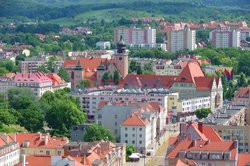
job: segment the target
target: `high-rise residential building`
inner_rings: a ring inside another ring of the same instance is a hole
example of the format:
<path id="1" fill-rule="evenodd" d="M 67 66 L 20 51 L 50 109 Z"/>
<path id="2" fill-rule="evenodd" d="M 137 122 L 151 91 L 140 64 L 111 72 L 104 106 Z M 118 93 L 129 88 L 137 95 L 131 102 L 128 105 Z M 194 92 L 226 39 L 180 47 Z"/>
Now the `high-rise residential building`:
<path id="1" fill-rule="evenodd" d="M 21 72 L 24 73 L 33 73 L 37 72 L 37 70 L 40 66 L 44 65 L 47 66 L 46 62 L 47 64 L 47 62 L 45 57 L 36 57 L 34 58 L 28 58 L 24 60 L 26 61 L 20 61 L 19 65 L 20 67 Z"/>
<path id="2" fill-rule="evenodd" d="M 178 30 L 172 30 L 167 32 L 167 50 L 171 52 L 175 52 L 187 49 L 190 50 L 194 50 L 196 47 L 196 32 L 195 30 L 191 30 L 190 28 L 186 26 L 184 29 Z"/>
<path id="3" fill-rule="evenodd" d="M 209 37 L 209 39 L 214 47 L 219 48 L 225 48 L 236 47 L 240 47 L 240 31 L 236 30 L 232 30 L 228 27 L 226 27 L 220 26 L 220 27 L 210 32 Z"/>
<path id="4" fill-rule="evenodd" d="M 119 40 L 122 35 L 122 37 L 126 45 L 132 45 L 149 44 L 156 44 L 156 29 L 153 29 L 149 27 L 150 28 L 143 28 L 145 29 L 137 28 L 116 28 L 114 31 L 114 42 L 117 43 L 118 43 Z"/>

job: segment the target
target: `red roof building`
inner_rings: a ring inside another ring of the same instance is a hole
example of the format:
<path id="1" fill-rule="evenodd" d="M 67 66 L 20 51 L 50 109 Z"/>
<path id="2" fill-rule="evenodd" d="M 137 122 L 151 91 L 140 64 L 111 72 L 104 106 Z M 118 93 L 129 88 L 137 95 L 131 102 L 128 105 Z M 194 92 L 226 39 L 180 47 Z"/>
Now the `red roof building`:
<path id="1" fill-rule="evenodd" d="M 238 141 L 225 141 L 214 131 L 212 127 L 206 126 L 201 123 L 187 122 L 189 123 L 182 123 L 180 127 L 180 133 L 178 137 L 174 140 L 172 145 L 170 145 L 169 151 L 166 157 L 166 162 L 170 165 L 175 165 L 178 163 L 178 159 L 185 159 L 192 160 L 198 164 L 196 165 L 207 165 L 216 163 L 220 165 L 236 165 L 238 158 Z"/>
<path id="2" fill-rule="evenodd" d="M 146 121 L 141 119 L 139 115 L 133 114 L 129 117 L 129 118 L 122 123 L 123 126 L 145 126 L 149 123 Z"/>
<path id="3" fill-rule="evenodd" d="M 41 133 L 17 133 L 16 135 L 16 139 L 19 144 L 21 148 L 21 154 L 25 154 L 26 156 L 31 155 L 57 155 L 62 156 L 64 155 L 64 151 L 63 146 L 68 143 L 69 140 L 67 138 L 63 138 L 53 137 L 46 133 L 45 134 Z"/>
<path id="4" fill-rule="evenodd" d="M 53 90 L 62 89 L 67 87 L 67 83 L 59 76 L 55 73 L 49 73 L 51 74 L 47 74 L 47 76 L 52 82 L 52 84 Z"/>

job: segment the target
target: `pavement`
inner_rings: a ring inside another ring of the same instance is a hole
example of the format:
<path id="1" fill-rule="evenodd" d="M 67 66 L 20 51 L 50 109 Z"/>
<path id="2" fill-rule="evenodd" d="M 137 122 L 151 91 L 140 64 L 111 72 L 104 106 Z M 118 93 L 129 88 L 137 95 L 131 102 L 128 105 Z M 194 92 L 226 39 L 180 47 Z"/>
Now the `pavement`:
<path id="1" fill-rule="evenodd" d="M 165 158 L 167 151 L 167 149 L 169 145 L 169 138 L 172 136 L 177 136 L 179 132 L 178 129 L 180 128 L 176 125 L 168 125 L 166 134 L 162 140 L 162 142 L 161 144 L 157 149 L 156 153 L 152 156 L 150 156 L 146 158 L 142 158 L 137 162 L 126 162 L 126 166 L 164 166 L 165 164 Z"/>

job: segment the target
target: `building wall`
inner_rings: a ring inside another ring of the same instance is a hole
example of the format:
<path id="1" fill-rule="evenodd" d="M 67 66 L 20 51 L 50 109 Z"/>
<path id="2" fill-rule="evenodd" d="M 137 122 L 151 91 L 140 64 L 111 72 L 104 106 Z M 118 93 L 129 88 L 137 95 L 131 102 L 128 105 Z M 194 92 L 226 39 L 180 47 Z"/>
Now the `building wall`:
<path id="1" fill-rule="evenodd" d="M 216 130 L 219 135 L 225 140 L 231 140 L 231 141 L 235 140 L 235 139 L 239 141 L 238 147 L 239 153 L 249 153 L 250 151 L 250 126 L 232 126 L 212 125 L 211 127 L 215 130 Z"/>
<path id="2" fill-rule="evenodd" d="M 30 147 L 30 148 L 21 147 L 21 151 L 20 153 L 21 155 L 25 154 L 26 156 L 33 155 L 49 155 L 53 156 L 57 155 L 62 156 L 64 155 L 64 149 L 62 148 L 38 148 L 40 147 L 34 148 Z"/>
<path id="3" fill-rule="evenodd" d="M 8 90 L 14 87 L 15 87 L 14 81 L 12 79 L 4 78 L 0 78 L 0 93 L 7 94 Z"/>
<path id="4" fill-rule="evenodd" d="M 20 151 L 19 147 L 18 149 L 14 148 L 16 149 L 10 152 L 0 156 L 0 165 L 3 166 L 11 166 L 15 165 L 19 163 Z"/>

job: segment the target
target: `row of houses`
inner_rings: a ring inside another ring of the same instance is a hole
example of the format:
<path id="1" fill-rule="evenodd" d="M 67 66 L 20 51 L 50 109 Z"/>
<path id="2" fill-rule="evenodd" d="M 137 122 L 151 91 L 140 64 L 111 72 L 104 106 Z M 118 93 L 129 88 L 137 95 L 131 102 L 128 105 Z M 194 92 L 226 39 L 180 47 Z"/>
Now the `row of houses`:
<path id="1" fill-rule="evenodd" d="M 28 165 L 31 166 L 42 166 L 47 165 L 60 166 L 64 165 L 77 166 L 109 165 L 125 165 L 126 148 L 125 144 L 115 144 L 111 142 L 107 141 L 85 142 L 71 142 L 66 138 L 61 138 L 52 136 L 46 133 L 24 133 L 6 134 L 2 133 L 0 136 L 0 148 L 1 146 L 0 155 L 0 165 L 11 166 L 15 165 L 20 166 Z"/>

